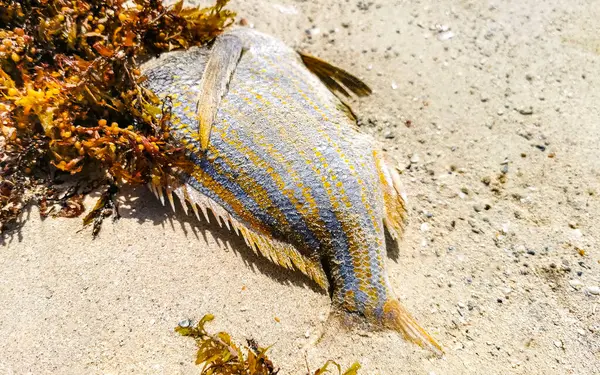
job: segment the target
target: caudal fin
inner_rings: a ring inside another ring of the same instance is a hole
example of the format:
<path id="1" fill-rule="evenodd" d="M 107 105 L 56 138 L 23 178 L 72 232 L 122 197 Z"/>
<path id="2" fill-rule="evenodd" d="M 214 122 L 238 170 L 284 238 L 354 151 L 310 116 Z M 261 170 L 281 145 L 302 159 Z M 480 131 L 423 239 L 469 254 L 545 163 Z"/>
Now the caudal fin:
<path id="1" fill-rule="evenodd" d="M 439 356 L 443 356 L 444 352 L 441 346 L 422 328 L 418 324 L 405 308 L 400 304 L 398 300 L 393 299 L 387 301 L 384 306 L 384 319 L 383 323 L 385 327 L 401 333 L 406 340 L 410 341 L 430 350 Z"/>

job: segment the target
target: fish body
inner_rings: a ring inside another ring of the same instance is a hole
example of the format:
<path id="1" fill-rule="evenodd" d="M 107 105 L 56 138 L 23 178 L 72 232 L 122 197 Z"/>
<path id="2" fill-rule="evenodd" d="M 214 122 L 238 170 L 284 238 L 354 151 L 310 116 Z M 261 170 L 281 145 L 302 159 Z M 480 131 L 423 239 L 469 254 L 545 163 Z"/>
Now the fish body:
<path id="1" fill-rule="evenodd" d="M 385 268 L 385 246 L 384 221 L 392 235 L 400 236 L 406 214 L 396 172 L 388 167 L 382 154 L 371 137 L 359 131 L 353 113 L 327 86 L 327 77 L 318 74 L 319 62 L 312 72 L 302 55 L 275 38 L 248 28 L 237 28 L 227 32 L 220 38 L 233 40 L 233 60 L 229 54 L 225 63 L 233 65 L 224 82 L 218 83 L 220 96 L 213 101 L 214 113 L 209 115 L 210 132 L 205 132 L 198 117 L 206 91 L 208 77 L 218 77 L 223 71 L 207 73 L 211 68 L 212 48 L 197 48 L 165 54 L 143 66 L 147 87 L 161 98 L 172 103 L 170 129 L 177 141 L 184 145 L 195 167 L 192 172 L 180 175 L 181 185 L 166 188 L 166 195 L 177 194 L 187 210 L 186 201 L 196 213 L 199 207 L 208 220 L 207 210 L 242 234 L 250 246 L 280 265 L 302 271 L 323 287 L 331 289 L 333 305 L 340 311 L 359 316 L 372 323 L 402 332 L 407 338 L 440 352 L 440 347 L 425 333 L 399 304 L 391 288 Z M 151 187 L 162 195 L 161 188 Z M 206 143 L 201 134 L 208 135 Z"/>

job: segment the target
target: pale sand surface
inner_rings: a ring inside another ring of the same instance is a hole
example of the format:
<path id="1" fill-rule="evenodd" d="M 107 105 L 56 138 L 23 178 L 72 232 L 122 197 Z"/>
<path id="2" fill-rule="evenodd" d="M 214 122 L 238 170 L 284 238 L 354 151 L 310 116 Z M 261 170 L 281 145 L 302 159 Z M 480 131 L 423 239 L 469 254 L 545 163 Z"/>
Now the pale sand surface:
<path id="1" fill-rule="evenodd" d="M 448 351 L 445 359 L 436 359 L 390 333 L 345 332 L 321 323 L 329 314 L 329 297 L 298 273 L 284 271 L 252 253 L 241 240 L 223 229 L 161 206 L 144 188 L 125 192 L 121 221 L 106 223 L 96 241 L 78 220 L 57 219 L 41 221 L 34 208 L 22 230 L 7 237 L 0 253 L 0 374 L 121 374 L 194 374 L 200 370 L 193 364 L 195 343 L 172 332 L 178 321 L 211 313 L 217 317 L 208 330 L 227 330 L 240 342 L 252 337 L 262 345 L 272 345 L 271 358 L 282 367 L 281 374 L 305 374 L 305 357 L 313 370 L 330 357 L 346 366 L 358 359 L 366 374 L 600 374 L 600 297 L 593 294 L 600 285 L 600 178 L 598 147 L 600 136 L 600 25 L 600 9 L 595 1 L 355 1 L 286 1 L 233 1 L 230 6 L 259 28 L 358 74 L 376 90 L 372 97 L 353 103 L 366 131 L 374 134 L 398 160 L 409 197 L 410 223 L 399 250 L 388 263 L 391 280 L 406 306 Z M 439 40 L 438 30 L 446 24 L 454 35 L 450 40 Z M 506 158 L 508 162 L 506 184 L 495 184 Z M 324 326 L 324 341 L 310 345 Z M 305 29 L 320 28 L 309 41 Z M 486 176 L 492 180 L 490 187 L 480 181 Z"/>

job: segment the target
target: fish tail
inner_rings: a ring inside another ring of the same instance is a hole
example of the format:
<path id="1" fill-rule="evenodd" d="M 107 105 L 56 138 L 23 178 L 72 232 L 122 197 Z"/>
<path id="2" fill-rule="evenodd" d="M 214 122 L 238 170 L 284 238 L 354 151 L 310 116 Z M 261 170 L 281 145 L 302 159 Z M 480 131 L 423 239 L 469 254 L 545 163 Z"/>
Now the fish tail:
<path id="1" fill-rule="evenodd" d="M 388 299 L 384 305 L 382 323 L 387 328 L 396 331 L 402 334 L 406 340 L 410 341 L 422 347 L 430 350 L 438 356 L 442 356 L 444 352 L 441 346 L 423 329 L 403 306 L 395 299 Z"/>

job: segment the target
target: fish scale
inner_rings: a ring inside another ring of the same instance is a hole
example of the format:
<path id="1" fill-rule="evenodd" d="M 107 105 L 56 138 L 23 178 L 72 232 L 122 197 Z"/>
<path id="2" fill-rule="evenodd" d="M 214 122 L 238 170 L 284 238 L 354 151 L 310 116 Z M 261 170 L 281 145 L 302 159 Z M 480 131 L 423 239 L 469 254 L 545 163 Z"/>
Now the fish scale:
<path id="1" fill-rule="evenodd" d="M 275 38 L 248 28 L 237 28 L 224 33 L 212 48 L 197 48 L 165 54 L 144 64 L 143 69 L 148 78 L 145 85 L 162 99 L 171 98 L 173 104 L 169 124 L 175 139 L 184 145 L 195 168 L 190 174 L 182 175 L 180 185 L 167 187 L 195 208 L 209 209 L 239 230 L 251 247 L 282 266 L 299 269 L 324 287 L 331 285 L 333 304 L 336 310 L 357 316 L 376 326 L 391 328 L 404 334 L 408 338 L 437 352 L 442 350 L 416 323 L 400 305 L 392 292 L 385 268 L 384 220 L 394 237 L 402 233 L 405 211 L 396 172 L 388 166 L 371 137 L 360 132 L 349 108 L 330 90 L 331 78 L 323 76 L 323 71 L 331 71 L 334 76 L 343 71 L 299 54 Z M 243 46 L 238 59 L 225 55 L 228 64 L 236 63 L 227 82 L 221 82 L 218 77 L 226 76 L 219 66 L 212 72 L 211 59 L 220 57 L 219 50 L 228 43 L 234 47 Z M 202 114 L 210 103 L 216 103 L 210 122 L 209 142 L 203 146 Z M 222 97 L 201 97 L 213 78 L 216 85 L 224 83 Z"/>

